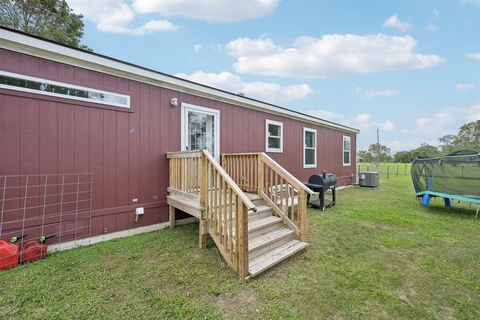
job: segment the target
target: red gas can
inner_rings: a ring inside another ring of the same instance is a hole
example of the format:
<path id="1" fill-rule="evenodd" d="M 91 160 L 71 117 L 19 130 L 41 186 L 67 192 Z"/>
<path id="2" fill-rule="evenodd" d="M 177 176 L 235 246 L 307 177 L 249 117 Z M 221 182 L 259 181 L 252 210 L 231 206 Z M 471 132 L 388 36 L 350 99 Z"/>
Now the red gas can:
<path id="1" fill-rule="evenodd" d="M 42 236 L 39 241 L 30 241 L 24 244 L 22 250 L 22 263 L 33 262 L 45 258 L 47 252 L 48 246 L 45 242 L 49 239 L 55 236 Z"/>
<path id="2" fill-rule="evenodd" d="M 17 266 L 19 257 L 19 247 L 17 244 L 13 244 L 0 240 L 0 270 L 5 270 L 9 269 L 14 268 Z"/>
<path id="3" fill-rule="evenodd" d="M 42 244 L 37 241 L 28 241 L 30 242 L 25 243 L 22 249 L 22 262 L 25 263 L 32 262 L 43 259 L 45 257 L 47 250 L 48 246 L 46 244 Z"/>

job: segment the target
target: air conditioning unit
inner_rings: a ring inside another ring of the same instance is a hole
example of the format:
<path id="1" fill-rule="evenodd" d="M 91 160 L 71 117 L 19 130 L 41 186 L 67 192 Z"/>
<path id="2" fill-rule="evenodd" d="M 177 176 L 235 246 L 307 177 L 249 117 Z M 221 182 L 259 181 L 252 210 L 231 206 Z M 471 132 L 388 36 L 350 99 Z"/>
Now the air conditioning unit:
<path id="1" fill-rule="evenodd" d="M 359 185 L 362 187 L 368 187 L 377 188 L 379 185 L 379 174 L 378 172 L 370 171 L 363 171 L 358 173 L 359 175 Z"/>

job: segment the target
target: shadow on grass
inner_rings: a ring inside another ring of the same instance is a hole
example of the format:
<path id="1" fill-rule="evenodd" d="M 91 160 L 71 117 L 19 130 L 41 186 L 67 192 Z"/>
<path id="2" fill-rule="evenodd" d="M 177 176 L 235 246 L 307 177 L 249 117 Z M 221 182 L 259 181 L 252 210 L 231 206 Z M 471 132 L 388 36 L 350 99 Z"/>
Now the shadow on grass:
<path id="1" fill-rule="evenodd" d="M 463 207 L 465 206 L 469 206 L 465 204 L 461 207 L 456 207 L 446 208 L 441 202 L 434 204 L 430 203 L 428 207 L 422 207 L 425 211 L 431 214 L 458 218 L 459 219 L 475 219 L 477 207 L 473 205 L 470 207 Z"/>

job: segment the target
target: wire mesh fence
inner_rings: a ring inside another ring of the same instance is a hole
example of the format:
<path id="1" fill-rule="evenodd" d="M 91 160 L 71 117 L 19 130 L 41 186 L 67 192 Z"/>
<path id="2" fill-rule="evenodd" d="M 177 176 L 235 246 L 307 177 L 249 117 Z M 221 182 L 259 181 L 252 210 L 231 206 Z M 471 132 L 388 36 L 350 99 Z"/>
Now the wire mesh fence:
<path id="1" fill-rule="evenodd" d="M 357 172 L 366 171 L 373 171 L 378 172 L 381 178 L 385 178 L 387 179 L 395 177 L 404 176 L 410 176 L 411 164 L 409 163 L 382 163 L 378 164 L 374 163 L 357 163 Z"/>
<path id="2" fill-rule="evenodd" d="M 92 208 L 92 174 L 51 174 L 47 175 L 16 175 L 0 176 L 0 240 L 8 241 L 12 237 L 19 237 L 20 245 L 31 240 L 37 240 L 42 236 L 51 237 L 50 244 L 74 241 L 85 238 L 90 238 L 91 234 Z"/>

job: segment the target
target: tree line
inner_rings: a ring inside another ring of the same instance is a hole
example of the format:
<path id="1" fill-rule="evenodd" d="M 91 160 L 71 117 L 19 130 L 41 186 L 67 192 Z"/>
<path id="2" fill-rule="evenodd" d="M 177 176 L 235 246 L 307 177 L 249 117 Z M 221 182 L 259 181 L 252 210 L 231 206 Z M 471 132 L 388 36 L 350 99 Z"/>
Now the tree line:
<path id="1" fill-rule="evenodd" d="M 428 157 L 432 157 L 449 154 L 456 151 L 463 150 L 470 150 L 480 152 L 480 119 L 472 122 L 462 125 L 456 135 L 446 135 L 438 139 L 441 144 L 437 147 L 423 142 L 420 147 L 411 150 L 399 151 L 392 156 L 390 148 L 384 145 L 375 143 L 370 145 L 368 150 L 362 150 L 358 151 L 358 156 L 361 157 L 364 162 L 375 162 L 378 156 L 379 162 L 387 162 L 408 163 L 412 162 L 415 158 L 423 156 Z"/>
<path id="2" fill-rule="evenodd" d="M 82 15 L 74 13 L 65 0 L 0 0 L 0 25 L 6 27 L 35 35 L 74 47 L 90 51 L 92 50 L 80 42 L 84 34 L 84 24 Z"/>

